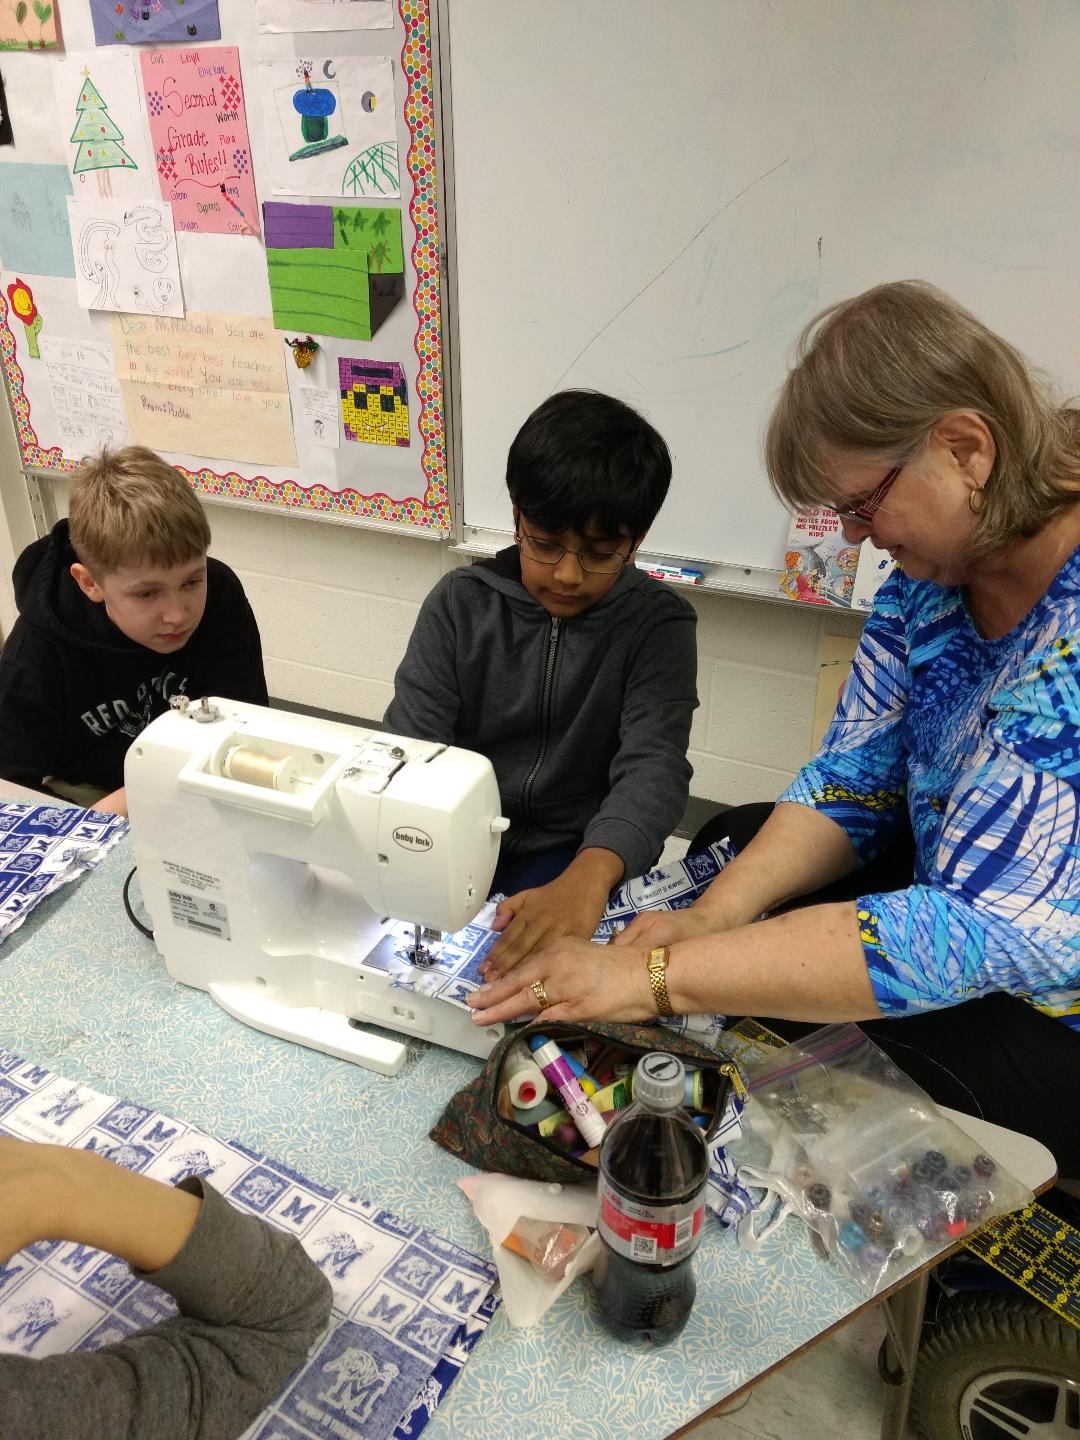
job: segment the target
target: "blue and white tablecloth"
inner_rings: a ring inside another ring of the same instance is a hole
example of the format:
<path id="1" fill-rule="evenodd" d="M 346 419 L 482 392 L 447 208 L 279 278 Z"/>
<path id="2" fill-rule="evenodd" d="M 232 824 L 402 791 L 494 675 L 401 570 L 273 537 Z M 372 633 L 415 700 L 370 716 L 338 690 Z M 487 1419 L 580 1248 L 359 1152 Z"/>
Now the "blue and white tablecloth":
<path id="1" fill-rule="evenodd" d="M 32 802 L 7 802 L 0 804 L 0 941 L 20 926 L 35 906 L 55 891 L 94 866 L 127 831 L 129 822 L 122 817 L 68 806 L 39 805 Z"/>
<path id="2" fill-rule="evenodd" d="M 277 1401 L 245 1432 L 246 1440 L 415 1440 L 465 1361 L 496 1309 L 496 1267 L 478 1255 L 369 1201 L 328 1187 L 235 1141 L 225 1142 L 138 1103 L 111 1098 L 0 1048 L 0 1133 L 97 1151 L 130 1170 L 173 1184 L 189 1176 L 205 1177 L 234 1205 L 297 1237 L 334 1286 L 333 1312 L 329 1328 Z M 95 1350 L 177 1313 L 171 1297 L 135 1276 L 122 1260 L 67 1241 L 44 1241 L 0 1264 L 0 1351 L 37 1356 L 73 1350 Z"/>

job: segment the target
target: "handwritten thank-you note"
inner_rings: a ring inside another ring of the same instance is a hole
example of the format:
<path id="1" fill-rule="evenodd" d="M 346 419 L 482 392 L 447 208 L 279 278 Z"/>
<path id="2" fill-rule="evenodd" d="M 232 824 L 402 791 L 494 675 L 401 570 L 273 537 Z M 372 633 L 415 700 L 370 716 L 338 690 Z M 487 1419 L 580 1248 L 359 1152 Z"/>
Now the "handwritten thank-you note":
<path id="1" fill-rule="evenodd" d="M 113 344 L 133 442 L 164 451 L 263 464 L 294 464 L 296 456 L 283 346 L 270 318 L 188 312 L 184 319 L 123 314 L 113 316 Z"/>
<path id="2" fill-rule="evenodd" d="M 152 50 L 140 53 L 144 92 L 162 198 L 172 203 L 176 231 L 258 234 L 259 220 L 238 51 L 236 47 L 216 46 L 193 49 Z"/>

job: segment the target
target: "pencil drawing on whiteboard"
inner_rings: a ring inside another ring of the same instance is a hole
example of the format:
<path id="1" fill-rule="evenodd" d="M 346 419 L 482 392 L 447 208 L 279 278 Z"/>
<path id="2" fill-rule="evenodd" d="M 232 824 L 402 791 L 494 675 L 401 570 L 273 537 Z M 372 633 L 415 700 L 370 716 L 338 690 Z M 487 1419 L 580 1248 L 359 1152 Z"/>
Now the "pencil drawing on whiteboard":
<path id="1" fill-rule="evenodd" d="M 129 207 L 122 202 L 106 200 L 88 201 L 69 199 L 68 208 L 76 259 L 76 278 L 79 303 L 88 309 L 181 317 L 184 311 L 171 209 L 163 202 L 149 201 Z"/>

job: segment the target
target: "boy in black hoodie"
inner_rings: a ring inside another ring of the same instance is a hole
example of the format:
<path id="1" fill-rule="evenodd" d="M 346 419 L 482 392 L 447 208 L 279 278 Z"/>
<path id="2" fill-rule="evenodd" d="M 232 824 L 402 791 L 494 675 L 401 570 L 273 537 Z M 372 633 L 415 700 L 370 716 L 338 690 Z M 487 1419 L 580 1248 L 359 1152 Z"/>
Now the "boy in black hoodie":
<path id="1" fill-rule="evenodd" d="M 0 655 L 0 777 L 89 802 L 98 810 L 127 814 L 122 772 L 128 745 L 152 719 L 166 710 L 172 694 L 211 695 L 267 704 L 259 631 L 240 582 L 230 568 L 206 555 L 211 536 L 205 512 L 185 479 L 146 447 L 128 447 L 87 462 L 73 479 L 68 518 L 22 553 L 12 575 L 20 615 Z"/>
<path id="2" fill-rule="evenodd" d="M 526 421 L 511 446 L 506 469 L 517 543 L 489 560 L 450 572 L 437 585 L 422 605 L 384 720 L 389 731 L 471 748 L 492 760 L 510 829 L 504 836 L 493 888 L 509 896 L 496 912 L 495 927 L 506 932 L 485 961 L 485 973 L 505 971 L 540 946 L 564 935 L 591 937 L 613 886 L 648 869 L 686 808 L 691 767 L 686 755 L 696 694 L 696 613 L 685 598 L 635 567 L 635 554 L 669 490 L 672 463 L 665 441 L 641 415 L 615 398 L 586 390 L 553 394 Z"/>

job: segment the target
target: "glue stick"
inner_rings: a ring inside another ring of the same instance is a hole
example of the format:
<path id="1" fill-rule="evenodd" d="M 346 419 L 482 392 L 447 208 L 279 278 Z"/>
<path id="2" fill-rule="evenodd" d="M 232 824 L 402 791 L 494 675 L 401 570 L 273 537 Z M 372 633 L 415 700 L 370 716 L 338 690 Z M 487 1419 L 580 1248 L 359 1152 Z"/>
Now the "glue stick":
<path id="1" fill-rule="evenodd" d="M 551 1085 L 557 1089 L 572 1119 L 589 1147 L 599 1146 L 604 1137 L 607 1128 L 600 1114 L 581 1087 L 561 1050 L 555 1042 L 543 1036 L 533 1035 L 529 1042 L 536 1062 Z"/>

